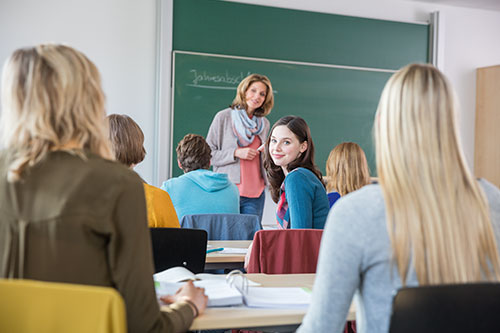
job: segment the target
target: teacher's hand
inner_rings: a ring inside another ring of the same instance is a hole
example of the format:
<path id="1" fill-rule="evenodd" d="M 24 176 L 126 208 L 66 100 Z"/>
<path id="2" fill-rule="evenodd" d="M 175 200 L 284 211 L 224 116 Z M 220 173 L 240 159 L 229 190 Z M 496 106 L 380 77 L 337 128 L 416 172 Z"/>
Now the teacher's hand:
<path id="1" fill-rule="evenodd" d="M 259 155 L 259 151 L 256 150 L 251 148 L 237 148 L 234 153 L 234 156 L 241 159 L 247 160 L 251 160 L 256 157 L 258 153 Z"/>
<path id="2" fill-rule="evenodd" d="M 166 303 L 169 304 L 182 301 L 187 301 L 191 306 L 197 307 L 192 309 L 195 316 L 202 314 L 205 310 L 208 300 L 208 296 L 206 296 L 204 292 L 204 288 L 195 287 L 192 281 L 189 281 L 184 285 L 177 291 L 175 295 L 162 296 L 161 300 Z"/>

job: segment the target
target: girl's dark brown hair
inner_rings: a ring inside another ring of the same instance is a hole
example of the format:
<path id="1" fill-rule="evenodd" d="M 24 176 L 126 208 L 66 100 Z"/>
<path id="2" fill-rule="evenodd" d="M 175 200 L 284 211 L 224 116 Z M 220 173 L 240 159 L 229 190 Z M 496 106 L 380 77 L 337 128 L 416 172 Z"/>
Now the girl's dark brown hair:
<path id="1" fill-rule="evenodd" d="M 280 119 L 274 124 L 266 141 L 264 157 L 264 165 L 270 186 L 270 191 L 273 201 L 277 203 L 279 200 L 280 188 L 285 178 L 285 176 L 281 167 L 274 164 L 269 151 L 269 146 L 272 134 L 276 127 L 284 125 L 296 136 L 300 143 L 307 142 L 307 149 L 301 154 L 295 160 L 288 164 L 287 169 L 289 172 L 299 167 L 307 168 L 314 173 L 323 185 L 322 174 L 314 162 L 314 153 L 315 151 L 309 127 L 305 121 L 305 120 L 297 116 L 285 116 Z"/>

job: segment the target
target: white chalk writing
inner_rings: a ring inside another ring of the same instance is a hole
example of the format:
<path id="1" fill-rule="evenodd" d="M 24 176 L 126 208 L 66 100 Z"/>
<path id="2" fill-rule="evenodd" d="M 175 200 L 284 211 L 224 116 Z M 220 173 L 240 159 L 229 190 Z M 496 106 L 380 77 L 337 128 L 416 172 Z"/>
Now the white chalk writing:
<path id="1" fill-rule="evenodd" d="M 224 74 L 214 74 L 208 73 L 204 70 L 199 72 L 197 69 L 191 69 L 190 72 L 193 75 L 192 82 L 189 86 L 212 87 L 207 85 L 209 83 L 222 83 L 227 85 L 223 88 L 232 88 L 226 86 L 229 85 L 235 88 L 239 83 L 242 79 L 251 74 L 250 71 L 246 74 L 242 72 L 236 74 L 230 73 L 226 70 Z"/>

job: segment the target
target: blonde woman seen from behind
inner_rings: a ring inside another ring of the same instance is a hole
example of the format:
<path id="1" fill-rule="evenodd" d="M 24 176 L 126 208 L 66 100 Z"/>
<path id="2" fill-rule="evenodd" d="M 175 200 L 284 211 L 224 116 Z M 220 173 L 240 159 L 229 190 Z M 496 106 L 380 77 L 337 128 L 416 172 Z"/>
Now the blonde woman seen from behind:
<path id="1" fill-rule="evenodd" d="M 2 77 L 2 115 L 0 126 L 5 149 L 0 155 L 0 278 L 15 278 L 102 286 L 115 288 L 125 300 L 128 332 L 185 332 L 197 314 L 204 311 L 207 301 L 202 289 L 196 288 L 192 283 L 184 285 L 175 296 L 162 298 L 171 305 L 161 312 L 155 294 L 152 276 L 153 265 L 143 186 L 138 175 L 115 161 L 109 144 L 105 115 L 105 101 L 98 69 L 84 54 L 66 45 L 44 44 L 33 47 L 16 50 L 5 64 Z"/>
<path id="2" fill-rule="evenodd" d="M 357 190 L 370 183 L 370 177 L 369 170 L 365 154 L 361 147 L 357 144 L 353 142 L 343 142 L 332 149 L 327 160 L 326 167 L 327 183 L 326 187 L 328 194 L 330 209 L 340 197 Z"/>
<path id="3" fill-rule="evenodd" d="M 109 124 L 109 135 L 115 157 L 120 162 L 132 169 L 145 158 L 146 152 L 144 145 L 144 135 L 138 124 L 131 118 L 125 115 L 112 114 L 107 117 Z M 143 182 L 148 215 L 148 223 L 149 227 L 180 227 L 178 218 L 171 199 L 168 193 L 156 187 Z"/>
<path id="4" fill-rule="evenodd" d="M 429 65 L 409 65 L 400 70 L 389 79 L 382 93 L 374 123 L 378 173 L 380 185 L 368 185 L 338 201 L 330 212 L 322 241 L 312 303 L 298 332 L 341 332 L 354 294 L 357 290 L 357 324 L 360 332 L 388 332 L 392 300 L 398 289 L 404 286 L 447 284 L 483 281 L 498 281 L 500 277 L 498 242 L 500 238 L 500 190 L 485 180 L 476 180 L 469 171 L 459 143 L 456 120 L 456 106 L 451 86 L 440 71 Z"/>

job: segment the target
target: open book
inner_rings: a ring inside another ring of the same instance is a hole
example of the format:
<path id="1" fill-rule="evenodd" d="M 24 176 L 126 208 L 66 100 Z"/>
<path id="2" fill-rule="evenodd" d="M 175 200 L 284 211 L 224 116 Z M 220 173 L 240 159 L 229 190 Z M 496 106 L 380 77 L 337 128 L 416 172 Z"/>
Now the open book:
<path id="1" fill-rule="evenodd" d="M 246 278 L 246 276 L 239 271 L 232 271 L 229 275 L 219 274 L 211 274 L 203 273 L 195 274 L 183 267 L 174 267 L 158 273 L 154 274 L 155 283 L 157 295 L 161 295 L 174 294 L 183 284 L 186 280 L 194 280 L 194 284 L 198 287 L 205 288 L 205 292 L 208 297 L 208 307 L 245 305 L 251 307 L 278 308 L 288 308 L 307 307 L 310 302 L 310 292 L 302 288 L 271 288 L 259 287 L 259 284 Z"/>

